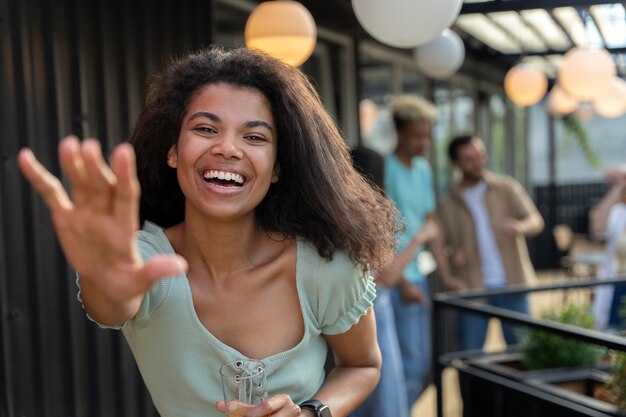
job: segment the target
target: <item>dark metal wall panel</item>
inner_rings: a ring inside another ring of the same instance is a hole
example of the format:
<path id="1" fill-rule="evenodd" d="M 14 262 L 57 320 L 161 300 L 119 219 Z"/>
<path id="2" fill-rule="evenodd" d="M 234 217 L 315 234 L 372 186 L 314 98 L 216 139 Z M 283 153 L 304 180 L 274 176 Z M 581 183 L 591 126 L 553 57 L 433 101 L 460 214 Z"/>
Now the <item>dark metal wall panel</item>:
<path id="1" fill-rule="evenodd" d="M 48 416 L 123 417 L 157 415 L 146 392 L 129 349 L 119 332 L 100 329 L 88 320 L 76 298 L 74 274 L 65 262 L 53 232 L 49 214 L 42 201 L 22 178 L 17 169 L 16 157 L 20 147 L 29 146 L 55 175 L 60 175 L 56 149 L 60 137 L 73 133 L 81 137 L 98 136 L 106 153 L 127 136 L 143 106 L 145 79 L 171 57 L 210 44 L 212 2 L 203 0 L 89 0 L 0 0 L 0 402 L 0 416 L 44 417 Z"/>

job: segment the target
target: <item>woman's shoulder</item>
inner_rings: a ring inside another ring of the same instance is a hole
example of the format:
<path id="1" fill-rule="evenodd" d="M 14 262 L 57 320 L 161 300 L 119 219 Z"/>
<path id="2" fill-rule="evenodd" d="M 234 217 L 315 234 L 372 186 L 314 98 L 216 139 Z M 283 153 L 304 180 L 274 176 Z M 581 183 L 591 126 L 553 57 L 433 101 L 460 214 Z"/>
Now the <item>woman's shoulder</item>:
<path id="1" fill-rule="evenodd" d="M 142 255 L 150 255 L 172 253 L 174 252 L 170 243 L 166 236 L 163 228 L 156 224 L 148 221 L 145 221 L 142 228 L 136 233 L 136 240 Z"/>
<path id="2" fill-rule="evenodd" d="M 354 262 L 346 251 L 336 249 L 331 258 L 322 257 L 313 244 L 299 238 L 298 243 L 297 278 L 298 283 L 311 297 L 316 298 L 316 304 L 325 299 L 357 298 L 366 288 L 370 279 L 369 271 Z"/>
<path id="3" fill-rule="evenodd" d="M 312 269 L 318 273 L 325 274 L 339 274 L 345 276 L 346 272 L 353 271 L 359 271 L 357 275 L 363 275 L 365 268 L 357 264 L 352 260 L 347 251 L 343 250 L 335 250 L 330 259 L 321 255 L 313 243 L 303 238 L 297 238 L 299 267 L 306 267 L 309 271 Z"/>
<path id="4" fill-rule="evenodd" d="M 348 329 L 371 307 L 375 294 L 375 286 L 372 279 L 364 268 L 354 262 L 346 251 L 336 250 L 331 259 L 320 256 L 314 245 L 306 240 L 298 239 L 298 266 L 297 270 L 299 286 L 304 293 L 317 324 L 323 333 L 332 334 L 342 333 Z"/>

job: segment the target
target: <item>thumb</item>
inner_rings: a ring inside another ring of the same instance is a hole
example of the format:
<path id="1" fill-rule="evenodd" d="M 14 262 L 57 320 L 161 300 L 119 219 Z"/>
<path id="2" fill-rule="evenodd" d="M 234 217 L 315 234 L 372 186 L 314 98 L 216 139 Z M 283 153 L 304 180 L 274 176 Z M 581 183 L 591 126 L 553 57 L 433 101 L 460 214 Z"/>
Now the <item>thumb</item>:
<path id="1" fill-rule="evenodd" d="M 221 400 L 215 404 L 215 406 L 220 412 L 224 412 L 226 408 L 225 403 L 225 401 Z"/>
<path id="2" fill-rule="evenodd" d="M 188 265 L 185 259 L 179 255 L 167 255 L 165 256 L 156 256 L 145 263 L 139 274 L 141 279 L 148 282 L 153 282 L 162 279 L 181 274 L 187 271 Z"/>

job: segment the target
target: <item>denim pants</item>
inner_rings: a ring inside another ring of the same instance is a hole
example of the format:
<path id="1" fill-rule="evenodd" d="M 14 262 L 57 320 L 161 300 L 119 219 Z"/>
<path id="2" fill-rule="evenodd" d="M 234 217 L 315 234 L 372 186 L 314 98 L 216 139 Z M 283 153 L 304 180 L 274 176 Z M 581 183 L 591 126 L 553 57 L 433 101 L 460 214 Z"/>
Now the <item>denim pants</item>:
<path id="1" fill-rule="evenodd" d="M 425 279 L 419 283 L 414 284 L 422 290 L 426 299 L 425 304 L 407 303 L 402 299 L 399 288 L 395 287 L 391 290 L 399 344 L 402 355 L 404 374 L 406 383 L 407 401 L 409 414 L 413 405 L 417 400 L 423 389 L 423 382 L 431 367 L 431 304 L 428 283 Z"/>
<path id="2" fill-rule="evenodd" d="M 406 396 L 401 354 L 396 331 L 390 289 L 377 287 L 377 296 L 374 302 L 374 310 L 376 318 L 377 332 L 377 337 L 382 356 L 382 364 L 380 380 L 374 391 L 363 404 L 352 413 L 350 417 L 409 417 L 409 413 L 406 407 Z"/>
<path id="3" fill-rule="evenodd" d="M 475 314 L 462 312 L 464 313 L 459 313 L 457 324 L 457 332 L 461 350 L 472 350 L 481 349 L 485 342 L 489 319 L 487 317 Z M 503 295 L 488 297 L 486 299 L 486 303 L 492 306 L 527 314 L 529 310 L 527 294 L 515 294 L 513 295 Z M 517 342 L 516 327 L 502 321 L 502 328 L 503 334 L 507 345 L 516 344 Z"/>

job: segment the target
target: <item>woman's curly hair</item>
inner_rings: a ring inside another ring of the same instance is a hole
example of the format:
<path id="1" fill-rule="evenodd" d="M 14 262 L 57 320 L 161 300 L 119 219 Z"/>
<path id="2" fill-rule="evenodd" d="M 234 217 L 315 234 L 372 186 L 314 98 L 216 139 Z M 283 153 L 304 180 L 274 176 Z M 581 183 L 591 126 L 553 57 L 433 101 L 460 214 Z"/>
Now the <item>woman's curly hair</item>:
<path id="1" fill-rule="evenodd" d="M 280 168 L 280 180 L 270 186 L 268 193 L 255 210 L 256 221 L 263 230 L 279 232 L 291 237 L 299 236 L 313 243 L 321 256 L 330 259 L 336 250 L 345 250 L 354 262 L 366 268 L 377 268 L 392 255 L 399 218 L 393 204 L 379 192 L 353 168 L 349 149 L 331 117 L 324 108 L 316 91 L 303 73 L 260 52 L 242 48 L 229 51 L 215 46 L 183 57 L 149 79 L 145 108 L 140 116 L 130 139 L 136 151 L 138 175 L 142 191 L 140 210 L 141 222 L 149 220 L 167 228 L 184 221 L 185 198 L 178 183 L 176 172 L 166 164 L 168 150 L 177 143 L 183 118 L 194 95 L 205 85 L 222 83 L 256 89 L 268 99 L 276 125 L 278 141 L 277 162 Z"/>

